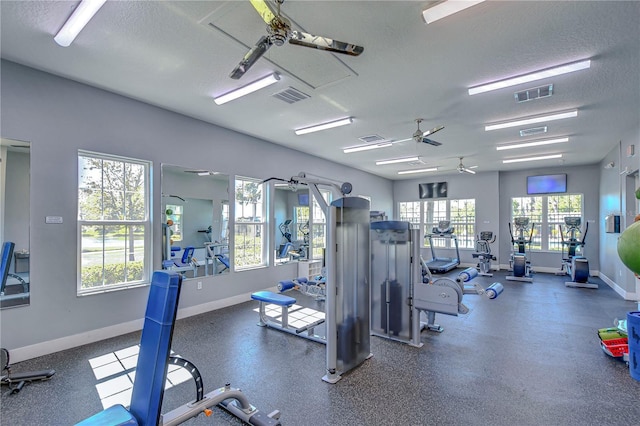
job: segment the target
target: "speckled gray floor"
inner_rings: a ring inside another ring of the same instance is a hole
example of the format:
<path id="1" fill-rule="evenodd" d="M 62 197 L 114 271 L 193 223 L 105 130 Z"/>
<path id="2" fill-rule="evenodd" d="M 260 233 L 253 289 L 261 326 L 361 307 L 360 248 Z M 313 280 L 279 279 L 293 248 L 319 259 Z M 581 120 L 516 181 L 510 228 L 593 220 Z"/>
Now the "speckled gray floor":
<path id="1" fill-rule="evenodd" d="M 505 292 L 494 301 L 470 295 L 465 296 L 465 303 L 472 309 L 468 315 L 457 317 L 438 315 L 436 320 L 446 328 L 443 334 L 424 331 L 421 337 L 424 347 L 417 348 L 372 336 L 372 357 L 333 386 L 324 382 L 325 349 L 323 345 L 273 330 L 257 327 L 256 301 L 177 321 L 172 348 L 197 365 L 204 377 L 205 391 L 222 386 L 227 382 L 242 389 L 252 403 L 262 411 L 281 410 L 283 425 L 640 425 L 640 383 L 631 377 L 626 364 L 605 355 L 599 347 L 596 329 L 612 326 L 614 318 L 623 318 L 628 311 L 637 310 L 637 304 L 623 300 L 598 279 L 600 290 L 572 289 L 564 286 L 564 277 L 537 273 L 533 284 L 506 281 L 502 272 L 491 278 L 480 278 L 486 286 L 495 281 L 503 282 Z M 51 367 L 58 371 L 52 380 L 28 385 L 19 394 L 1 397 L 0 420 L 1 425 L 71 425 L 102 409 L 89 359 L 137 344 L 140 333 L 130 334 L 13 365 L 15 372 Z M 183 383 L 165 391 L 164 412 L 194 398 L 193 383 Z M 239 425 L 239 421 L 219 409 L 209 418 L 201 416 L 186 423 L 193 425 Z M 300 293 L 291 293 L 300 301 Z"/>

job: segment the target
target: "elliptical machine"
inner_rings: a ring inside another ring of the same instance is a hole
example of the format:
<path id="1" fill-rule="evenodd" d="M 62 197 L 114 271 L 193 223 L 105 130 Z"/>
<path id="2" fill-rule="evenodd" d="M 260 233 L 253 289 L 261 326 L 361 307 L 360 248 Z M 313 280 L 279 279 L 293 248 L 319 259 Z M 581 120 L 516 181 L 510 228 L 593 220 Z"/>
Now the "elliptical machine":
<path id="1" fill-rule="evenodd" d="M 496 236 L 490 231 L 481 231 L 478 237 L 476 235 L 476 253 L 472 254 L 473 258 L 479 259 L 476 268 L 478 271 L 478 275 L 491 277 L 494 273 L 491 273 L 491 262 L 497 260 L 495 256 L 491 254 L 491 250 L 490 245 L 496 241 Z"/>
<path id="2" fill-rule="evenodd" d="M 532 223 L 529 231 L 529 217 L 515 217 L 514 220 L 515 233 L 518 235 L 515 239 L 511 223 L 509 223 L 509 230 L 511 238 L 512 248 L 512 252 L 510 260 L 510 268 L 512 275 L 506 277 L 507 280 L 513 281 L 532 282 L 533 280 L 531 276 L 532 272 L 530 259 L 527 253 L 527 247 L 530 251 L 530 247 L 535 226 Z M 528 233 L 528 239 L 526 236 Z"/>
<path id="3" fill-rule="evenodd" d="M 588 282 L 589 276 L 589 264 L 587 259 L 582 255 L 582 251 L 585 245 L 585 240 L 588 230 L 588 224 L 587 222 L 583 233 L 580 228 L 581 224 L 581 217 L 568 216 L 564 218 L 565 224 L 565 232 L 563 232 L 562 225 L 558 225 L 562 244 L 562 263 L 560 271 L 555 274 L 560 275 L 564 275 L 565 273 L 571 277 L 571 281 L 565 282 L 566 287 L 573 287 L 597 289 L 597 284 Z M 578 234 L 582 235 L 581 239 L 576 238 Z M 565 233 L 567 237 L 565 240 Z"/>

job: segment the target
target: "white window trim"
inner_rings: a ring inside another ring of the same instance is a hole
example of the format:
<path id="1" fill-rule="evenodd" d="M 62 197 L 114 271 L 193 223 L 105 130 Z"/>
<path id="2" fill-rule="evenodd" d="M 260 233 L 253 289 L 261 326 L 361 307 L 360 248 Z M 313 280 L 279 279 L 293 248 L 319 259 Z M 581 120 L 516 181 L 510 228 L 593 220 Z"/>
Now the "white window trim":
<path id="1" fill-rule="evenodd" d="M 149 285 L 151 280 L 152 263 L 153 255 L 153 230 L 151 222 L 152 210 L 151 178 L 153 169 L 151 161 L 130 158 L 83 150 L 78 150 L 76 163 L 77 165 L 80 157 L 90 157 L 110 161 L 117 161 L 135 164 L 139 164 L 145 166 L 145 208 L 146 216 L 144 220 L 99 221 L 95 220 L 82 220 L 77 217 L 77 254 L 77 273 L 76 286 L 77 296 L 85 296 L 140 287 Z M 82 289 L 81 275 L 82 271 L 82 226 L 95 224 L 104 225 L 104 226 L 125 224 L 130 225 L 143 225 L 146 229 L 144 241 L 143 276 L 142 280 L 93 288 Z M 77 213 L 79 212 L 78 189 L 79 191 L 79 179 L 76 183 L 76 202 L 78 203 L 76 207 Z M 77 175 L 79 178 L 79 169 Z"/>

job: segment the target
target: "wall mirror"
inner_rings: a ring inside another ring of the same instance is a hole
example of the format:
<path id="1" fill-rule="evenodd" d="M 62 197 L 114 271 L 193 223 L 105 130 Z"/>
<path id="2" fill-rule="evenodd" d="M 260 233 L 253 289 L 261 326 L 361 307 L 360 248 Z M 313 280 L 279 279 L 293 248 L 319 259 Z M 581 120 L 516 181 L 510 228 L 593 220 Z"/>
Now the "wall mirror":
<path id="1" fill-rule="evenodd" d="M 30 304 L 30 245 L 29 225 L 30 215 L 30 146 L 28 142 L 0 138 L 0 239 L 2 243 L 2 251 L 0 301 L 0 308 L 24 306 Z"/>
<path id="2" fill-rule="evenodd" d="M 275 183 L 273 194 L 275 236 L 273 250 L 276 265 L 301 260 L 308 260 L 310 244 L 310 207 L 311 199 L 307 186 L 295 187 L 282 183 Z"/>
<path id="3" fill-rule="evenodd" d="M 161 181 L 163 233 L 162 244 L 163 268 L 177 271 L 187 279 L 205 276 L 225 274 L 230 271 L 229 232 L 229 176 L 213 171 L 192 169 L 163 163 Z"/>

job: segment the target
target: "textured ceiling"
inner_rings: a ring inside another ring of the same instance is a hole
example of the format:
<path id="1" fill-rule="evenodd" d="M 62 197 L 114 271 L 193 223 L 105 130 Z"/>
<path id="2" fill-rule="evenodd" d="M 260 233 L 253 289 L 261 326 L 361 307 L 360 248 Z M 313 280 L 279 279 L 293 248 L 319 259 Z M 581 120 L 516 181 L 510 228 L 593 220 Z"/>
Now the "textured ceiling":
<path id="1" fill-rule="evenodd" d="M 640 2 L 596 1 L 488 1 L 426 26 L 420 11 L 432 2 L 408 1 L 285 1 L 282 10 L 296 29 L 362 45 L 365 51 L 357 58 L 287 44 L 271 48 L 240 81 L 227 76 L 253 44 L 266 32 L 265 25 L 248 1 L 108 1 L 69 48 L 59 47 L 52 39 L 78 2 L 60 1 L 0 1 L 2 58 L 60 75 L 285 146 L 392 179 L 412 178 L 420 175 L 397 175 L 397 171 L 426 166 L 401 164 L 376 166 L 374 161 L 418 154 L 427 166 L 438 166 L 441 174 L 453 171 L 462 155 L 466 166 L 477 166 L 477 172 L 551 166 L 589 164 L 600 161 L 627 131 L 640 127 Z M 546 138 L 568 135 L 570 143 L 507 151 L 495 151 L 497 145 L 542 137 L 520 138 L 517 128 L 484 132 L 485 123 L 578 108 L 578 117 L 548 123 Z M 593 59 L 591 68 L 563 76 L 473 96 L 467 94 L 468 87 L 587 58 Z M 358 138 L 375 134 L 394 141 L 410 138 L 416 128 L 415 118 L 424 118 L 423 130 L 442 124 L 446 128 L 432 137 L 443 144 L 438 147 L 408 141 L 393 143 L 393 147 L 344 155 L 342 148 L 362 144 Z M 211 98 L 276 70 L 282 77 L 276 85 L 218 107 Z M 346 116 L 355 117 L 352 125 L 297 137 L 292 130 Z M 522 103 L 515 102 L 514 92 L 553 83 L 553 96 Z M 562 153 L 563 159 L 502 165 L 503 158 Z M 271 95 L 291 86 L 311 97 L 290 105 Z"/>

